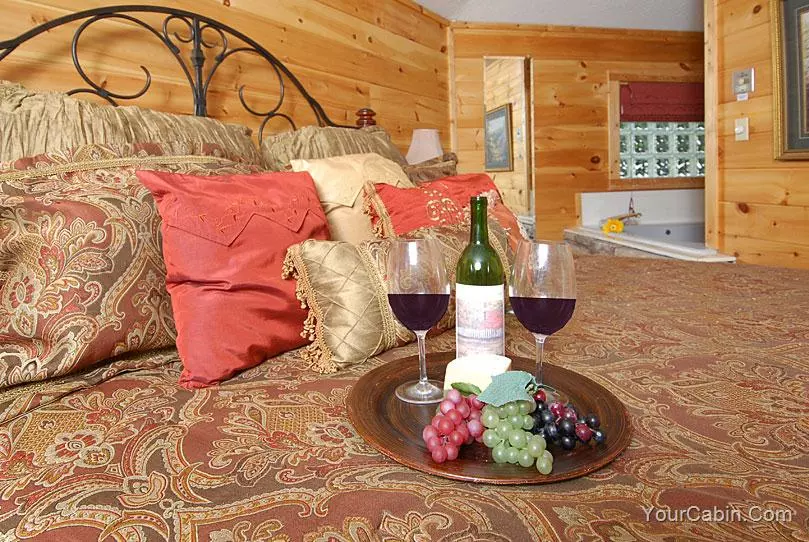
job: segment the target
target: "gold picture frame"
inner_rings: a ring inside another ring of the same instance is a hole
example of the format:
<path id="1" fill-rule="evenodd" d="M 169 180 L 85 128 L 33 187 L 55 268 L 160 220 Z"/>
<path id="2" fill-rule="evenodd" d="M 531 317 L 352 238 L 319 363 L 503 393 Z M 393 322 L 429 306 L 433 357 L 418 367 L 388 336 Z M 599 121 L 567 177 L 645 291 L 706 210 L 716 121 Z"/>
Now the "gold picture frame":
<path id="1" fill-rule="evenodd" d="M 485 112 L 484 131 L 484 171 L 499 172 L 513 171 L 513 148 L 512 135 L 511 104 L 508 103 Z"/>
<path id="2" fill-rule="evenodd" d="M 774 155 L 775 160 L 809 160 L 809 87 L 809 8 L 809 0 L 771 0 L 771 10 L 773 77 Z"/>

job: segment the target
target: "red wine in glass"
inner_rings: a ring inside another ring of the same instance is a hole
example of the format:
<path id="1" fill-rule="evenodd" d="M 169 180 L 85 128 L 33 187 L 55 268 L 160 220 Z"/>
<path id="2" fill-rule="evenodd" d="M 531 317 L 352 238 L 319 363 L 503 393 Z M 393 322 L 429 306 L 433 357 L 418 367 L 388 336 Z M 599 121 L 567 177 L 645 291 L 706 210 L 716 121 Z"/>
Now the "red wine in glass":
<path id="1" fill-rule="evenodd" d="M 401 383 L 395 390 L 396 397 L 405 402 L 416 404 L 440 403 L 444 396 L 441 382 L 428 379 L 426 365 L 426 351 L 425 338 L 428 330 L 438 322 L 447 310 L 451 289 L 445 267 L 445 260 L 441 245 L 436 239 L 421 239 L 417 240 L 397 239 L 391 241 L 386 262 L 388 299 L 392 310 L 397 319 L 417 336 L 419 355 L 419 380 Z"/>
<path id="2" fill-rule="evenodd" d="M 518 247 L 509 284 L 509 295 L 514 313 L 523 326 L 534 335 L 537 349 L 537 357 L 535 377 L 539 385 L 551 391 L 554 389 L 544 384 L 542 369 L 544 344 L 547 337 L 562 329 L 572 317 L 576 303 L 574 262 L 569 248 L 564 242 L 537 242 L 522 240 Z"/>
<path id="3" fill-rule="evenodd" d="M 514 296 L 510 297 L 511 305 L 518 320 L 528 331 L 548 336 L 553 334 L 562 329 L 572 317 L 575 307 L 576 300 L 564 298 L 539 298 Z"/>
<path id="4" fill-rule="evenodd" d="M 450 298 L 450 294 L 394 294 L 390 293 L 388 299 L 392 310 L 397 319 L 406 327 L 411 330 L 428 330 L 438 323 L 441 318 L 446 312 Z"/>

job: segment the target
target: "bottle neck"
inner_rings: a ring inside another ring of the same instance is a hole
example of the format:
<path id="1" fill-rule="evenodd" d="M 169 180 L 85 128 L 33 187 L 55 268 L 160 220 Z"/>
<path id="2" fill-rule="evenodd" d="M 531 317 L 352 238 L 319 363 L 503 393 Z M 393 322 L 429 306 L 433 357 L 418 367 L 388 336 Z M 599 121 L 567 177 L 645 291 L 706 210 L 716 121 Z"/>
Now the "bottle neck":
<path id="1" fill-rule="evenodd" d="M 488 231 L 487 205 L 485 199 L 481 201 L 474 201 L 471 206 L 471 217 L 470 244 L 489 244 Z"/>

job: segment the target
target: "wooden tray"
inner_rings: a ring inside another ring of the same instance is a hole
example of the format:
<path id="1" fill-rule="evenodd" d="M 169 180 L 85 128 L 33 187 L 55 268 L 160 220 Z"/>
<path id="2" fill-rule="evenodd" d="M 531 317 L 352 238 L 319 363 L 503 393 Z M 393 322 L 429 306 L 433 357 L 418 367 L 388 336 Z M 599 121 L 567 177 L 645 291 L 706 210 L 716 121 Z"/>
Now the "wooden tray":
<path id="1" fill-rule="evenodd" d="M 405 381 L 418 378 L 418 357 L 412 356 L 390 362 L 364 375 L 353 388 L 348 399 L 348 415 L 358 433 L 379 452 L 404 465 L 423 472 L 456 480 L 504 485 L 551 483 L 583 476 L 599 469 L 614 460 L 630 443 L 630 427 L 628 415 L 622 403 L 604 387 L 583 376 L 566 369 L 548 364 L 544 366 L 546 383 L 551 385 L 575 405 L 580 413 L 596 413 L 607 436 L 606 442 L 599 445 L 579 443 L 573 451 L 565 451 L 555 446 L 551 448 L 554 456 L 553 471 L 548 475 L 541 475 L 534 467 L 526 468 L 511 464 L 496 464 L 491 458 L 491 451 L 481 443 L 462 446 L 458 459 L 440 464 L 433 462 L 421 438 L 422 428 L 430 422 L 437 405 L 413 405 L 398 400 L 393 393 L 396 386 Z M 428 354 L 428 376 L 442 381 L 446 364 L 454 358 L 453 352 Z M 512 369 L 533 372 L 535 362 L 526 358 L 512 357 Z"/>

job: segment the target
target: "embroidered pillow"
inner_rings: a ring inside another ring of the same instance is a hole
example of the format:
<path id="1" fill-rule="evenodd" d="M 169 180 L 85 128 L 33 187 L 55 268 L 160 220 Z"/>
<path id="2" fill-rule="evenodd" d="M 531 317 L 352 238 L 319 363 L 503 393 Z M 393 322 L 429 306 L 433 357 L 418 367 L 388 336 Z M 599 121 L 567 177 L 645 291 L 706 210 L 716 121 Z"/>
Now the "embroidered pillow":
<path id="1" fill-rule="evenodd" d="M 165 272 L 160 246 L 160 219 L 151 194 L 138 180 L 134 172 L 139 166 L 202 175 L 221 173 L 249 173 L 253 169 L 213 157 L 167 157 L 159 144 L 116 149 L 92 144 L 69 152 L 53 153 L 0 164 L 0 345 L 0 388 L 75 372 L 114 356 L 174 345 L 175 333 L 170 301 L 165 285 Z"/>
<path id="2" fill-rule="evenodd" d="M 282 265 L 287 249 L 294 244 L 310 238 L 328 240 L 328 227 L 311 177 L 306 173 L 271 173 L 203 177 L 139 170 L 138 176 L 154 195 L 162 219 L 163 251 L 166 267 L 166 282 L 171 298 L 177 330 L 177 348 L 184 367 L 180 380 L 181 385 L 188 388 L 204 387 L 218 383 L 273 356 L 305 344 L 300 335 L 306 314 L 296 299 L 294 285 L 281 278 Z"/>
<path id="3" fill-rule="evenodd" d="M 297 279 L 297 296 L 309 311 L 302 334 L 312 343 L 302 350 L 303 357 L 309 361 L 313 369 L 319 372 L 331 372 L 360 363 L 375 355 L 415 340 L 414 336 L 395 319 L 388 303 L 386 286 L 384 280 L 387 254 L 391 241 L 384 239 L 363 242 L 355 246 L 345 242 L 309 240 L 291 247 L 287 253 L 284 265 L 284 277 Z M 442 245 L 451 282 L 453 282 L 458 259 L 468 241 L 468 224 L 419 229 L 407 235 L 413 238 L 437 238 Z M 498 252 L 509 275 L 514 253 L 509 249 L 506 232 L 494 221 L 490 221 L 490 238 L 493 246 Z M 455 326 L 455 308 L 453 295 L 446 314 L 430 333 L 435 335 Z"/>
<path id="4" fill-rule="evenodd" d="M 371 218 L 375 233 L 382 237 L 398 237 L 419 228 L 434 226 L 459 224 L 469 220 L 469 203 L 472 196 L 485 195 L 489 201 L 489 216 L 493 218 L 508 232 L 511 248 L 515 251 L 519 240 L 523 238 L 517 219 L 504 203 L 493 181 L 486 174 L 465 174 L 424 183 L 415 188 L 399 188 L 383 184 L 368 184 L 365 188 L 366 211 Z"/>
<path id="5" fill-rule="evenodd" d="M 328 221 L 332 240 L 349 242 L 354 244 L 375 238 L 369 217 L 363 212 L 363 188 L 366 182 L 383 183 L 399 187 L 414 187 L 399 165 L 377 154 L 367 153 L 349 155 L 320 159 L 295 159 L 291 161 L 292 171 L 307 171 L 312 176 Z"/>

